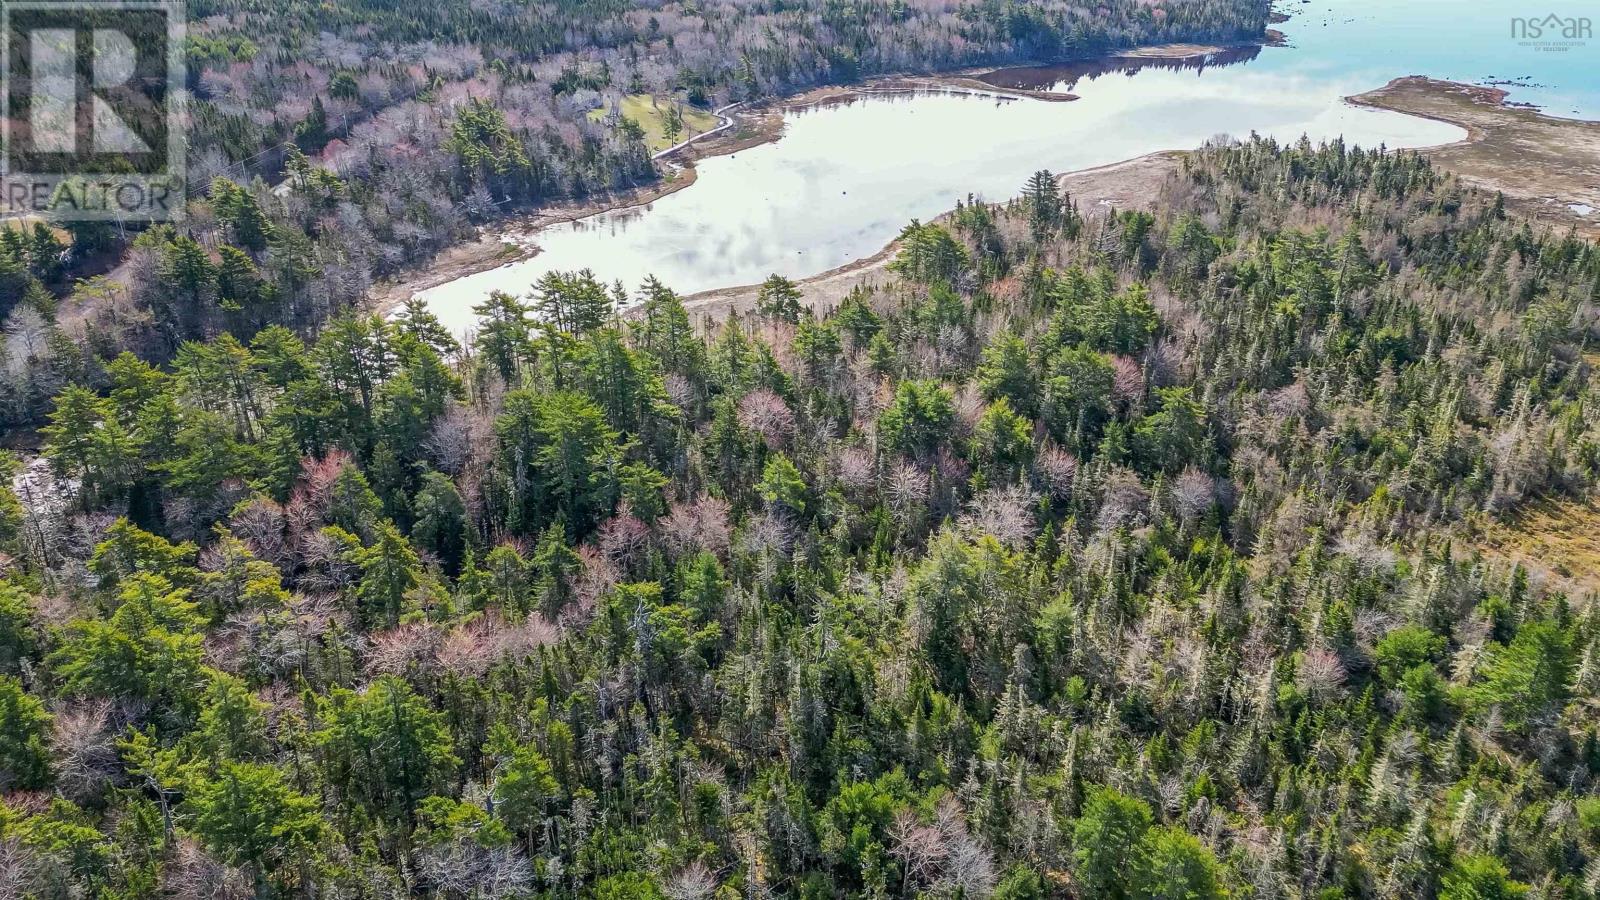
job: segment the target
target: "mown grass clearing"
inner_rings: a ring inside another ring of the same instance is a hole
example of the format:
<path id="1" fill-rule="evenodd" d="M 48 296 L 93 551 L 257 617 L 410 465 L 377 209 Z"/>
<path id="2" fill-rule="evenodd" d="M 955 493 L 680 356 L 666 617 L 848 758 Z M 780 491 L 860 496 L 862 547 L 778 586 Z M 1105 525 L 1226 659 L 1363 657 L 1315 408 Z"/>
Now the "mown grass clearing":
<path id="1" fill-rule="evenodd" d="M 713 113 L 668 98 L 647 94 L 636 94 L 623 97 L 619 114 L 639 125 L 644 131 L 646 144 L 654 153 L 717 127 L 721 122 Z M 667 123 L 675 107 L 681 112 L 681 132 L 674 138 L 668 138 Z M 610 106 L 589 111 L 591 121 L 602 122 L 609 118 L 614 110 Z"/>

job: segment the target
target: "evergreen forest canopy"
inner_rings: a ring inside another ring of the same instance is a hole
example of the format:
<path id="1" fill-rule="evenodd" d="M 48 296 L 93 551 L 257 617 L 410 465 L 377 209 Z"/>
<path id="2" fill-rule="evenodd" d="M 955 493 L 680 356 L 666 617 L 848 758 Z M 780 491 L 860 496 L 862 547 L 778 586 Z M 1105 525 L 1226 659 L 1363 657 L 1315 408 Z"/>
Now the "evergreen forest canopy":
<path id="1" fill-rule="evenodd" d="M 781 277 L 767 283 L 758 314 L 702 336 L 671 289 L 650 281 L 627 318 L 593 274 L 551 275 L 528 299 L 494 295 L 466 347 L 415 304 L 396 319 L 341 314 L 309 342 L 279 324 L 182 342 L 161 367 L 127 353 L 64 377 L 45 430 L 45 462 L 0 497 L 0 535 L 11 558 L 0 605 L 0 885 L 22 897 L 379 897 L 1592 898 L 1600 887 L 1600 742 L 1596 736 L 1600 619 L 1591 592 L 1542 580 L 1454 539 L 1464 524 L 1546 497 L 1588 497 L 1600 468 L 1592 340 L 1600 257 L 1592 245 L 1530 226 L 1414 155 L 1252 140 L 1191 153 L 1150 211 L 1083 212 L 1042 172 L 1008 205 L 963 204 L 948 223 L 907 226 L 892 285 L 816 318 Z"/>

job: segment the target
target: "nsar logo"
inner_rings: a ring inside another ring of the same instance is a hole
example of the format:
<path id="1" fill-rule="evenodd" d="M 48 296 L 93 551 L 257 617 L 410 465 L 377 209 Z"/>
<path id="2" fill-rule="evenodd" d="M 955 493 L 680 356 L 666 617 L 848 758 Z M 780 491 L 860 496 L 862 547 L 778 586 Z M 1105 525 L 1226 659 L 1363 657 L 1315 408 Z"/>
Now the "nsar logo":
<path id="1" fill-rule="evenodd" d="M 1582 46 L 1592 37 L 1592 21 L 1587 17 L 1564 17 L 1553 13 L 1543 17 L 1512 17 L 1511 22 L 1512 37 L 1524 46 L 1542 51 L 1563 52 Z"/>

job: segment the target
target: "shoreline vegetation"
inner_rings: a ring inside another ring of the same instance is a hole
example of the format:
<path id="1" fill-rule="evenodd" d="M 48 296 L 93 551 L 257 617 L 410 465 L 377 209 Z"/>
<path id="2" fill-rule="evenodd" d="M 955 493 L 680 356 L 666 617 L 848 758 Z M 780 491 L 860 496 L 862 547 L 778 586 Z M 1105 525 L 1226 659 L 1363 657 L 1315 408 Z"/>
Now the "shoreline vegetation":
<path id="1" fill-rule="evenodd" d="M 1079 99 L 1071 93 L 997 87 L 974 76 L 997 70 L 986 66 L 929 76 L 895 75 L 871 78 L 854 85 L 829 85 L 720 114 L 733 127 L 722 127 L 697 136 L 659 156 L 671 166 L 657 183 L 576 202 L 559 203 L 514 217 L 440 253 L 433 260 L 400 278 L 376 283 L 369 293 L 368 306 L 379 313 L 390 313 L 414 295 L 455 280 L 532 258 L 539 252 L 532 237 L 544 228 L 616 210 L 643 208 L 696 182 L 698 161 L 729 155 L 782 139 L 785 112 L 853 102 L 868 97 L 895 94 L 935 93 L 1065 102 Z M 1173 43 L 1131 48 L 1106 55 L 1110 58 L 1139 59 L 1186 59 L 1218 53 L 1236 45 Z M 863 268 L 891 251 L 887 246 L 877 254 L 798 282 L 813 283 L 848 270 Z M 699 296 L 748 290 L 753 297 L 755 285 L 704 292 Z M 1269 29 L 1264 44 L 1271 46 L 1276 33 Z"/>
<path id="2" fill-rule="evenodd" d="M 1374 90 L 1346 97 L 1346 102 L 1444 122 L 1467 130 L 1465 139 L 1417 150 L 1472 184 L 1504 194 L 1508 205 L 1532 219 L 1575 229 L 1590 240 L 1600 236 L 1600 123 L 1557 118 L 1529 108 L 1505 105 L 1506 90 L 1409 75 Z M 412 277 L 375 287 L 371 306 L 388 313 L 420 291 L 536 256 L 535 235 L 545 227 L 620 209 L 643 208 L 696 182 L 695 162 L 780 140 L 785 111 L 852 102 L 872 95 L 939 92 L 1071 102 L 1075 94 L 996 87 L 973 76 L 994 70 L 971 69 L 937 76 L 884 76 L 850 86 L 829 86 L 727 113 L 732 127 L 678 147 L 666 157 L 674 167 L 655 185 L 583 203 L 558 205 L 521 218 L 502 230 L 452 248 Z M 1060 176 L 1062 187 L 1089 207 L 1134 208 L 1141 200 L 1132 188 L 1152 185 L 1169 173 L 1186 150 L 1172 149 Z M 836 306 L 855 286 L 881 283 L 898 244 L 895 240 L 872 254 L 795 282 L 808 305 L 821 312 Z M 708 324 L 753 308 L 760 284 L 706 290 L 684 297 L 688 310 Z M 1222 52 L 1221 45 L 1164 44 L 1110 53 L 1113 58 L 1182 59 Z M 935 220 L 948 220 L 950 210 Z"/>

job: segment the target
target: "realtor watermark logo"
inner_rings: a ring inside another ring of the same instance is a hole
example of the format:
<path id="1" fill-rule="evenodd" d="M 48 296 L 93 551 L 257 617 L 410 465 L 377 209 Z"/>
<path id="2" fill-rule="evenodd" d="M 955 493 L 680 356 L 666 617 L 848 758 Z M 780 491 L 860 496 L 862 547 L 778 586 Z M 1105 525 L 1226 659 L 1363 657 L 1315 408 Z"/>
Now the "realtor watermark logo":
<path id="1" fill-rule="evenodd" d="M 1522 46 L 1544 52 L 1565 52 L 1582 47 L 1593 37 L 1592 22 L 1589 17 L 1564 17 L 1553 13 L 1543 17 L 1512 17 L 1511 22 L 1512 37 Z"/>
<path id="2" fill-rule="evenodd" d="M 0 55 L 0 216 L 42 215 L 56 220 L 169 220 L 182 217 L 185 195 L 181 98 L 185 92 L 183 0 L 3 0 L 0 4 Z"/>

